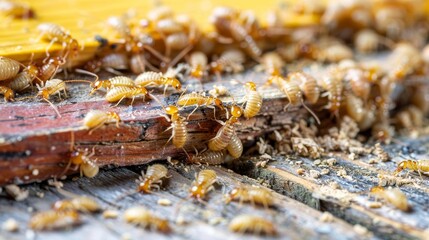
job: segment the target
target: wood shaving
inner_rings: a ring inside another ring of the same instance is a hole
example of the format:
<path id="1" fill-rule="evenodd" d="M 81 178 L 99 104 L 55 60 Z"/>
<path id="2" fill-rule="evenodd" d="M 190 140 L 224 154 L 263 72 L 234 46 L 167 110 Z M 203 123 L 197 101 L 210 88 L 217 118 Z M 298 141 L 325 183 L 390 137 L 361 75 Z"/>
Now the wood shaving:
<path id="1" fill-rule="evenodd" d="M 323 152 L 324 151 L 313 139 L 309 138 L 303 138 L 293 137 L 291 138 L 292 144 L 292 149 L 301 156 L 308 157 L 313 158 L 311 159 L 319 158 Z"/>
<path id="2" fill-rule="evenodd" d="M 316 179 L 320 178 L 321 175 L 319 171 L 315 170 L 310 170 L 310 175 L 311 177 Z"/>
<path id="3" fill-rule="evenodd" d="M 383 162 L 386 162 L 390 160 L 391 159 L 388 153 L 382 148 L 380 143 L 376 143 L 374 149 L 372 152 L 377 158 Z"/>
<path id="4" fill-rule="evenodd" d="M 305 173 L 305 169 L 300 168 L 296 170 L 297 174 L 299 175 L 303 175 Z"/>
<path id="5" fill-rule="evenodd" d="M 331 159 L 327 159 L 326 161 L 329 166 L 334 166 L 337 162 L 338 161 L 334 158 L 329 158 Z"/>
<path id="6" fill-rule="evenodd" d="M 2 229 L 9 232 L 17 232 L 19 229 L 19 224 L 15 219 L 11 218 L 7 219 L 2 225 Z"/>
<path id="7" fill-rule="evenodd" d="M 103 217 L 106 219 L 114 219 L 118 217 L 119 216 L 119 212 L 115 210 L 105 210 L 103 213 Z"/>
<path id="8" fill-rule="evenodd" d="M 325 168 L 326 169 L 322 169 L 320 173 L 321 175 L 325 175 L 329 174 L 330 170 Z"/>
<path id="9" fill-rule="evenodd" d="M 367 228 L 366 228 L 363 226 L 359 224 L 357 224 L 353 226 L 354 231 L 359 234 L 361 235 L 365 235 L 369 233 Z"/>
<path id="10" fill-rule="evenodd" d="M 10 184 L 12 185 L 7 185 L 5 188 L 6 193 L 17 201 L 21 201 L 27 198 L 29 194 L 29 191 L 27 190 L 23 190 L 18 186 L 14 184 Z"/>
<path id="11" fill-rule="evenodd" d="M 225 222 L 225 219 L 221 217 L 213 217 L 215 218 L 210 218 L 209 223 L 211 225 L 217 225 L 223 222 Z"/>
<path id="12" fill-rule="evenodd" d="M 270 160 L 265 160 L 267 161 L 258 161 L 255 166 L 258 167 L 265 168 L 267 164 L 269 161 Z"/>
<path id="13" fill-rule="evenodd" d="M 158 205 L 165 206 L 171 206 L 172 204 L 172 202 L 168 199 L 162 198 L 158 200 L 157 203 Z"/>
<path id="14" fill-rule="evenodd" d="M 329 185 L 332 189 L 340 189 L 340 185 L 336 182 L 330 182 Z"/>
<path id="15" fill-rule="evenodd" d="M 367 206 L 370 208 L 378 208 L 382 207 L 382 203 L 378 202 L 368 202 Z"/>
<path id="16" fill-rule="evenodd" d="M 45 194 L 43 193 L 45 192 L 36 192 L 36 194 L 39 198 L 43 198 Z"/>
<path id="17" fill-rule="evenodd" d="M 318 159 L 314 161 L 314 163 L 316 166 L 321 164 L 321 160 L 319 159 Z"/>
<path id="18" fill-rule="evenodd" d="M 221 85 L 213 85 L 213 89 L 210 90 L 209 93 L 211 96 L 218 98 L 217 97 L 226 95 L 228 94 L 228 90 L 225 86 Z"/>
<path id="19" fill-rule="evenodd" d="M 319 218 L 319 219 L 321 222 L 325 222 L 329 223 L 334 221 L 334 217 L 331 213 L 327 212 L 323 212 L 323 213 Z"/>
<path id="20" fill-rule="evenodd" d="M 369 159 L 368 163 L 371 164 L 377 164 L 378 163 L 378 159 L 376 158 L 373 158 Z"/>

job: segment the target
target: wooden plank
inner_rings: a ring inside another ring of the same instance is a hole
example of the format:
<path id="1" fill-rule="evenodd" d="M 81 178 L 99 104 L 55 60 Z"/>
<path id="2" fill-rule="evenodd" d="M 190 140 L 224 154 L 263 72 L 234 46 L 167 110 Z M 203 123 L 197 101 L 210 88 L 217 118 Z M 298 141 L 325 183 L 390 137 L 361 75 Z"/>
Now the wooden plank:
<path id="1" fill-rule="evenodd" d="M 275 160 L 269 163 L 267 168 L 255 168 L 253 162 L 249 161 L 237 164 L 234 168 L 242 170 L 238 171 L 255 178 L 261 179 L 276 191 L 303 202 L 312 207 L 323 211 L 327 211 L 353 224 L 359 224 L 367 228 L 380 238 L 395 239 L 425 239 L 429 225 L 429 182 L 427 177 L 419 178 L 418 174 L 411 174 L 407 177 L 398 177 L 397 182 L 401 181 L 410 183 L 400 186 L 401 190 L 405 193 L 412 207 L 412 212 L 403 212 L 386 203 L 379 209 L 371 208 L 369 204 L 375 200 L 367 196 L 370 188 L 379 184 L 380 180 L 378 176 L 380 174 L 386 177 L 394 178 L 392 174 L 398 162 L 404 159 L 397 157 L 403 145 L 394 144 L 386 147 L 387 152 L 394 157 L 392 161 L 368 164 L 368 160 L 373 157 L 368 155 L 356 160 L 349 160 L 346 155 L 338 153 L 332 155 L 338 162 L 332 166 L 314 164 L 314 160 L 300 157 L 296 158 L 274 157 Z M 414 155 L 418 159 L 427 159 L 426 149 L 429 142 L 429 137 L 424 137 L 412 141 L 407 139 L 399 140 L 404 144 L 411 147 L 418 155 Z M 316 179 L 310 176 L 309 172 L 314 169 L 319 172 L 323 169 L 329 169 L 329 173 Z M 339 169 L 347 171 L 347 176 L 338 176 Z M 304 176 L 299 176 L 297 172 L 299 168 L 306 170 Z M 328 158 L 324 156 L 321 160 Z"/>
<path id="2" fill-rule="evenodd" d="M 183 201 L 188 196 L 188 189 L 195 173 L 202 168 L 195 166 L 174 165 L 169 167 L 169 173 L 172 177 L 167 182 L 162 190 L 153 194 L 135 194 L 122 197 L 136 190 L 136 185 L 134 181 L 143 167 L 114 169 L 107 171 L 102 171 L 95 179 L 80 178 L 76 181 L 64 180 L 64 189 L 77 194 L 84 194 L 96 198 L 104 209 L 113 209 L 121 212 L 132 206 L 143 205 L 150 209 L 158 215 L 168 219 L 172 223 L 173 234 L 167 236 L 152 232 L 146 231 L 125 223 L 121 217 L 117 219 L 103 219 L 101 214 L 85 216 L 81 226 L 65 231 L 43 232 L 34 232 L 27 229 L 26 224 L 31 214 L 27 208 L 31 208 L 35 211 L 47 210 L 54 201 L 63 198 L 56 190 L 43 184 L 34 184 L 24 187 L 30 191 L 30 197 L 21 202 L 10 200 L 4 197 L 0 198 L 0 224 L 9 218 L 13 218 L 20 223 L 20 231 L 16 233 L 11 233 L 1 230 L 0 235 L 8 239 L 21 239 L 27 236 L 35 236 L 39 239 L 75 239 L 81 236 L 87 236 L 93 239 L 121 239 L 126 236 L 135 239 L 143 238 L 148 239 L 201 239 L 201 235 L 211 239 L 242 239 L 243 235 L 230 233 L 227 228 L 229 221 L 237 215 L 247 213 L 262 216 L 267 219 L 272 220 L 278 228 L 281 239 L 372 239 L 370 235 L 363 236 L 355 232 L 352 226 L 334 217 L 332 222 L 324 222 L 320 220 L 322 213 L 294 200 L 273 192 L 278 207 L 269 210 L 247 204 L 241 205 L 235 202 L 228 205 L 223 204 L 223 194 L 228 191 L 238 182 L 245 184 L 259 185 L 256 181 L 217 167 L 210 167 L 218 173 L 219 182 L 216 186 L 215 190 L 208 195 L 207 204 L 203 204 L 189 200 Z M 169 206 L 161 206 L 156 203 L 161 198 L 169 199 L 173 204 Z M 175 224 L 178 217 L 184 218 L 187 224 L 183 225 Z M 35 196 L 35 192 L 43 192 L 45 197 L 39 198 Z M 258 237 L 249 236 L 250 239 L 263 239 Z"/>
<path id="3" fill-rule="evenodd" d="M 171 124 L 163 117 L 162 107 L 156 102 L 137 99 L 132 107 L 125 102 L 117 107 L 113 107 L 103 99 L 102 93 L 89 96 L 89 86 L 85 84 L 69 84 L 69 98 L 64 101 L 54 100 L 63 118 L 56 118 L 54 111 L 44 102 L 32 101 L 10 103 L 0 106 L 0 185 L 13 182 L 20 183 L 42 180 L 61 173 L 68 162 L 70 147 L 71 131 L 75 134 L 76 146 L 81 149 L 87 148 L 90 152 L 94 147 L 96 163 L 101 166 L 111 164 L 120 166 L 140 164 L 159 159 L 164 159 L 168 156 L 176 157 L 185 155 L 181 149 L 177 149 L 171 144 L 166 145 L 163 152 L 153 146 L 164 146 L 170 136 L 171 132 L 164 132 Z M 260 90 L 265 99 L 259 116 L 248 120 L 242 119 L 236 128 L 240 138 L 251 140 L 255 137 L 279 128 L 305 116 L 306 112 L 302 108 L 290 106 L 287 112 L 282 111 L 288 101 L 284 94 L 274 87 L 269 87 Z M 220 124 L 214 121 L 213 109 L 201 108 L 190 117 L 187 127 L 189 134 L 189 144 L 185 147 L 188 152 L 193 152 L 195 147 L 200 150 L 205 147 L 200 144 L 214 136 Z M 95 131 L 90 135 L 81 122 L 89 109 L 98 109 L 118 112 L 123 121 L 118 129 L 113 123 Z M 230 79 L 234 78 L 240 81 L 248 81 L 249 77 L 258 84 L 262 85 L 265 78 L 263 74 L 251 74 L 230 76 L 215 84 L 221 84 L 228 88 L 234 99 L 242 100 L 245 92 L 241 84 L 231 83 Z M 213 82 L 203 86 L 199 83 L 188 81 L 186 86 L 189 91 L 202 89 L 206 90 L 211 89 Z M 175 93 L 165 99 L 165 104 L 174 104 L 179 94 Z M 216 119 L 225 119 L 225 114 L 217 110 Z M 182 114 L 187 115 L 193 110 L 193 106 L 185 108 Z M 226 105 L 231 103 L 231 96 L 224 99 Z M 155 92 L 156 97 L 162 100 L 164 96 Z M 37 175 L 33 174 L 35 169 L 39 171 Z M 69 78 L 76 79 L 73 75 Z"/>

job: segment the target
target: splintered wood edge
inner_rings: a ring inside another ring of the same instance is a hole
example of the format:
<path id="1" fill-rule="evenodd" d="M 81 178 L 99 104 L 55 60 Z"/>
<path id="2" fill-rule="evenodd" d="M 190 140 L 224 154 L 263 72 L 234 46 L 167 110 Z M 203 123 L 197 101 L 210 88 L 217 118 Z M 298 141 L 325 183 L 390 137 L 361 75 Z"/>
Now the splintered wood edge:
<path id="1" fill-rule="evenodd" d="M 395 239 L 408 238 L 417 238 L 422 239 L 426 235 L 425 231 L 406 224 L 395 221 L 384 216 L 368 210 L 364 207 L 354 202 L 342 202 L 340 198 L 329 194 L 324 194 L 321 186 L 313 182 L 289 172 L 289 169 L 278 169 L 275 163 L 269 164 L 267 168 L 254 168 L 250 167 L 251 170 L 246 170 L 242 172 L 252 177 L 266 180 L 271 185 L 272 189 L 305 203 L 310 206 L 319 210 L 323 209 L 338 217 L 354 223 L 358 223 L 376 233 L 382 235 L 389 233 L 398 235 Z M 374 224 L 372 219 L 377 219 L 380 224 Z M 354 193 L 348 192 L 348 196 L 358 196 Z M 324 187 L 330 188 L 328 185 Z"/>
<path id="2" fill-rule="evenodd" d="M 24 137 L 20 135 L 16 136 L 6 136 L 0 148 L 0 185 L 11 183 L 19 184 L 43 180 L 60 175 L 69 161 L 71 132 L 75 133 L 75 147 L 82 150 L 87 149 L 89 153 L 94 149 L 95 153 L 93 158 L 98 166 L 108 165 L 123 166 L 143 164 L 156 160 L 164 159 L 168 157 L 181 158 L 187 156 L 182 149 L 177 149 L 171 144 L 165 145 L 171 133 L 163 131 L 168 128 L 170 123 L 163 117 L 159 115 L 160 107 L 152 108 L 152 115 L 143 115 L 134 119 L 125 119 L 118 128 L 113 124 L 107 125 L 89 135 L 87 130 L 78 123 L 82 120 L 82 114 L 74 114 L 70 108 L 68 116 L 63 116 L 62 122 L 71 123 L 69 127 L 59 127 L 49 131 L 33 133 L 25 133 Z M 306 116 L 306 111 L 298 107 L 290 107 L 286 113 L 282 109 L 288 102 L 285 98 L 280 99 L 265 99 L 259 115 L 251 119 L 242 119 L 236 127 L 239 137 L 246 141 L 252 141 L 256 137 L 283 127 Z M 187 128 L 189 132 L 189 142 L 186 147 L 186 152 L 193 153 L 195 147 L 199 150 L 204 149 L 203 143 L 213 137 L 220 125 L 212 119 L 213 113 L 212 109 L 203 109 L 196 112 L 189 121 Z M 87 109 L 86 103 L 71 104 L 76 109 Z M 66 174 L 73 174 L 78 169 L 74 169 Z M 105 104 L 96 102 L 91 105 Z M 52 111 L 45 108 L 44 112 Z"/>

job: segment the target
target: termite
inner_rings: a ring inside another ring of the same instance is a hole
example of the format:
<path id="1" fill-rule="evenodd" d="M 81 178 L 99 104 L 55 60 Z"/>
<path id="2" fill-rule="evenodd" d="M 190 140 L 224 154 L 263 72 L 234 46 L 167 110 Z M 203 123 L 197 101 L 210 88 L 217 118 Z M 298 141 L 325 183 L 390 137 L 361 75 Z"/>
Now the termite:
<path id="1" fill-rule="evenodd" d="M 188 160 L 189 163 L 196 163 L 212 165 L 219 165 L 224 163 L 226 159 L 226 152 L 224 151 L 215 151 L 207 150 L 207 151 L 191 156 Z"/>
<path id="2" fill-rule="evenodd" d="M 217 181 L 217 175 L 215 171 L 206 169 L 207 170 L 201 170 L 197 175 L 196 173 L 195 179 L 192 184 L 192 186 L 190 189 L 190 197 L 196 198 L 196 199 L 200 200 L 204 199 L 209 192 L 213 190 L 214 190 L 213 184 Z"/>
<path id="3" fill-rule="evenodd" d="M 127 98 L 131 98 L 132 99 L 131 104 L 132 105 L 134 101 L 135 97 L 142 95 L 143 95 L 143 99 L 144 99 L 149 96 L 150 96 L 150 94 L 146 88 L 142 87 L 131 87 L 119 86 L 117 87 L 111 88 L 107 93 L 105 97 L 107 101 L 113 103 L 113 102 L 117 102 L 116 107 L 123 99 Z"/>
<path id="4" fill-rule="evenodd" d="M 364 99 L 362 100 L 367 100 L 369 96 L 371 88 L 371 84 L 367 76 L 367 72 L 360 68 L 351 68 L 346 70 L 344 77 L 344 81 L 348 84 L 353 93 L 358 97 Z"/>
<path id="5" fill-rule="evenodd" d="M 163 165 L 159 164 L 155 164 L 150 166 L 149 166 L 145 174 L 142 170 L 141 175 L 138 180 L 138 186 L 137 190 L 138 192 L 151 193 L 151 189 L 154 188 L 158 190 L 160 189 L 160 185 L 162 184 L 162 179 L 167 177 L 168 171 L 168 169 Z"/>
<path id="6" fill-rule="evenodd" d="M 226 196 L 226 200 L 225 198 L 226 203 L 228 203 L 234 200 L 238 200 L 241 205 L 244 202 L 249 202 L 253 204 L 258 204 L 262 205 L 266 208 L 267 208 L 274 205 L 274 198 L 270 191 L 267 190 L 263 188 L 252 186 L 241 186 L 233 188 Z"/>
<path id="7" fill-rule="evenodd" d="M 289 73 L 287 77 L 288 77 L 289 81 L 294 81 L 298 83 L 300 89 L 306 98 L 306 99 L 309 103 L 314 104 L 318 101 L 320 93 L 320 90 L 317 84 L 317 80 L 312 76 L 309 74 L 302 72 L 297 71 L 299 72 L 295 72 Z"/>
<path id="8" fill-rule="evenodd" d="M 193 77 L 200 79 L 203 77 L 206 70 L 208 63 L 207 55 L 202 52 L 197 51 L 190 54 L 189 59 L 189 63 L 191 67 L 190 75 Z"/>
<path id="9" fill-rule="evenodd" d="M 228 152 L 232 157 L 234 159 L 240 158 L 243 152 L 243 145 L 240 138 L 239 138 L 235 132 L 226 148 Z"/>
<path id="10" fill-rule="evenodd" d="M 26 4 L 15 2 L 13 1 L 4 0 L 0 1 L 0 12 L 4 15 L 8 17 L 12 17 L 16 19 L 30 19 L 35 17 L 35 14 L 32 8 Z"/>
<path id="11" fill-rule="evenodd" d="M 32 79 L 28 72 L 24 71 L 14 77 L 13 79 L 8 85 L 12 90 L 17 91 L 22 91 L 26 89 L 32 85 Z"/>
<path id="12" fill-rule="evenodd" d="M 71 227 L 80 223 L 80 214 L 76 211 L 60 211 L 48 210 L 50 211 L 40 212 L 32 216 L 29 222 L 29 227 L 35 230 L 47 230 L 62 229 L 66 228 Z"/>
<path id="13" fill-rule="evenodd" d="M 61 98 L 61 93 L 62 93 L 66 96 L 67 96 L 66 87 L 66 85 L 64 81 L 59 79 L 52 79 L 50 80 L 45 82 L 42 86 L 36 85 L 39 91 L 38 92 L 37 97 L 41 97 L 44 101 L 48 102 L 55 111 L 60 118 L 62 116 L 61 115 L 56 107 L 49 99 L 51 95 L 58 94 L 58 97 Z"/>
<path id="14" fill-rule="evenodd" d="M 16 61 L 9 58 L 4 57 L 0 56 L 0 81 L 10 79 L 16 76 L 18 73 L 20 69 L 20 64 Z"/>
<path id="15" fill-rule="evenodd" d="M 388 63 L 387 64 L 393 68 L 389 69 L 388 76 L 393 82 L 403 81 L 405 77 L 421 69 L 423 64 L 423 60 L 420 55 L 420 51 L 416 47 L 409 43 L 398 43 L 392 52 L 387 59 Z"/>
<path id="16" fill-rule="evenodd" d="M 121 73 L 115 70 L 128 70 L 129 68 L 129 61 L 127 55 L 123 53 L 111 53 L 101 58 L 101 67 L 107 71 L 108 71 L 114 74 L 120 75 Z"/>
<path id="17" fill-rule="evenodd" d="M 341 105 L 342 98 L 343 84 L 342 80 L 343 79 L 338 76 L 338 70 L 332 70 L 329 75 L 322 77 L 322 87 L 328 92 L 324 93 L 328 96 L 329 104 L 325 107 L 330 110 L 329 111 L 337 116 L 338 116 L 338 112 Z"/>
<path id="18" fill-rule="evenodd" d="M 172 129 L 172 134 L 170 138 L 168 140 L 166 144 L 172 140 L 173 144 L 176 148 L 182 148 L 185 152 L 184 147 L 187 141 L 188 137 L 187 129 L 186 128 L 187 122 L 180 116 L 178 107 L 173 105 L 170 105 L 165 108 L 163 107 L 166 114 L 171 115 L 169 116 L 171 117 L 166 119 L 171 122 L 171 126 L 164 131 L 167 131 L 171 129 Z"/>
<path id="19" fill-rule="evenodd" d="M 192 93 L 181 95 L 177 101 L 177 105 L 180 106 L 186 106 L 197 105 L 193 111 L 189 114 L 189 116 L 193 114 L 198 108 L 199 107 L 204 105 L 208 107 L 212 104 L 213 104 L 218 107 L 222 110 L 226 110 L 225 109 L 221 100 L 217 98 L 209 96 L 206 96 L 200 93 L 194 92 L 192 92 Z"/>
<path id="20" fill-rule="evenodd" d="M 220 73 L 224 72 L 228 72 L 237 73 L 243 71 L 244 69 L 243 65 L 246 59 L 245 60 L 245 55 L 239 50 L 235 49 L 231 49 L 223 52 L 218 59 L 210 63 L 210 70 L 215 73 L 219 81 L 221 79 L 220 74 Z"/>
<path id="21" fill-rule="evenodd" d="M 417 171 L 419 174 L 421 178 L 423 172 L 423 174 L 425 174 L 429 173 L 429 160 L 403 160 L 405 161 L 401 161 L 398 165 L 397 168 L 394 173 L 395 176 L 405 169 L 409 169 L 415 171 Z"/>
<path id="22" fill-rule="evenodd" d="M 223 125 L 218 131 L 216 135 L 216 136 L 209 140 L 208 146 L 210 150 L 214 151 L 218 151 L 222 150 L 226 148 L 230 142 L 232 138 L 235 133 L 234 129 L 234 125 L 238 120 L 238 119 L 242 114 L 242 110 L 239 106 L 233 105 L 231 108 L 231 116 L 226 122 L 222 123 Z"/>
<path id="23" fill-rule="evenodd" d="M 257 91 L 256 84 L 253 82 L 247 82 L 245 85 L 248 90 L 248 91 L 245 96 L 245 106 L 243 109 L 243 114 L 247 119 L 251 118 L 255 116 L 259 113 L 260 109 L 262 106 L 262 97 Z"/>
<path id="24" fill-rule="evenodd" d="M 70 158 L 68 163 L 63 172 L 60 176 L 64 175 L 69 169 L 72 164 L 79 168 L 80 174 L 80 176 L 84 175 L 86 177 L 91 178 L 97 175 L 99 171 L 99 167 L 95 164 L 91 158 L 94 156 L 95 152 L 94 147 L 91 154 L 88 154 L 87 150 L 83 151 L 74 148 L 74 134 L 75 133 L 71 132 L 70 153 Z"/>
<path id="25" fill-rule="evenodd" d="M 347 113 L 352 119 L 359 123 L 362 119 L 364 117 L 365 111 L 364 107 L 364 103 L 361 99 L 357 97 L 352 94 L 347 94 L 345 97 L 345 99 L 344 106 Z"/>
<path id="26" fill-rule="evenodd" d="M 50 79 L 54 77 L 58 70 L 60 66 L 64 65 L 66 63 L 66 59 L 63 57 L 56 57 L 52 58 L 49 58 L 48 62 L 39 67 L 36 66 L 31 64 L 27 67 L 27 72 L 28 72 L 30 76 L 36 76 L 35 78 L 41 82 L 45 82 Z"/>
<path id="27" fill-rule="evenodd" d="M 110 111 L 92 110 L 90 110 L 86 115 L 83 121 L 83 125 L 92 130 L 88 133 L 90 134 L 95 130 L 110 122 L 116 122 L 116 126 L 119 127 L 119 124 L 121 120 L 118 114 L 118 113 Z"/>
<path id="28" fill-rule="evenodd" d="M 289 78 L 285 79 L 283 77 L 279 76 L 272 76 L 267 80 L 267 85 L 272 84 L 270 83 L 275 82 L 281 89 L 286 95 L 289 101 L 289 103 L 283 108 L 286 109 L 291 105 L 296 105 L 300 103 L 301 103 L 304 108 L 312 115 L 318 124 L 320 124 L 320 121 L 316 114 L 305 104 L 303 99 L 301 90 L 300 89 L 299 82 Z"/>
<path id="29" fill-rule="evenodd" d="M 51 43 L 58 42 L 62 43 L 63 47 L 67 48 L 67 55 L 70 51 L 74 57 L 76 56 L 79 50 L 79 46 L 78 41 L 71 36 L 64 28 L 56 24 L 52 23 L 42 23 L 37 26 L 38 32 L 39 30 L 41 37 L 39 38 L 46 40 L 51 41 Z M 49 53 L 48 56 L 49 58 Z"/>
<path id="30" fill-rule="evenodd" d="M 176 78 L 167 76 L 159 72 L 148 71 L 141 74 L 137 76 L 138 77 L 134 80 L 136 85 L 144 87 L 153 85 L 156 86 L 160 86 L 164 85 L 164 95 L 166 91 L 166 90 L 169 86 L 173 87 L 177 90 L 180 91 L 182 86 L 180 81 Z"/>
<path id="31" fill-rule="evenodd" d="M 280 56 L 277 52 L 269 52 L 264 54 L 263 54 L 261 58 L 261 63 L 263 66 L 265 70 L 269 75 L 270 76 L 281 76 L 282 74 L 282 69 L 285 64 L 284 63 Z"/>
<path id="32" fill-rule="evenodd" d="M 77 211 L 87 213 L 91 213 L 100 211 L 101 208 L 99 204 L 93 199 L 89 197 L 85 196 L 80 196 L 64 200 L 56 201 L 53 206 L 53 209 L 64 212 L 65 211 Z"/>
<path id="33" fill-rule="evenodd" d="M 273 236 L 277 235 L 277 231 L 273 223 L 269 221 L 264 218 L 257 216 L 250 215 L 244 214 L 246 215 L 240 215 L 231 220 L 229 227 L 230 231 L 241 233 L 241 234 L 246 233 L 250 233 L 268 235 Z"/>
<path id="34" fill-rule="evenodd" d="M 160 218 L 152 213 L 144 207 L 142 206 L 138 206 L 127 209 L 124 213 L 124 219 L 128 222 L 142 227 L 147 229 L 159 231 L 163 233 L 167 233 L 171 232 L 171 229 L 167 220 Z"/>
<path id="35" fill-rule="evenodd" d="M 4 99 L 6 102 L 9 101 L 13 101 L 15 100 L 14 96 L 14 92 L 11 88 L 3 86 L 0 86 L 0 94 L 4 95 Z"/>
<path id="36" fill-rule="evenodd" d="M 156 22 L 162 19 L 169 18 L 173 17 L 174 14 L 171 8 L 166 6 L 159 6 L 149 11 L 147 15 L 148 19 L 152 21 Z"/>
<path id="37" fill-rule="evenodd" d="M 377 186 L 376 187 L 372 187 L 370 190 L 370 194 L 377 196 L 375 197 L 380 197 L 394 206 L 399 209 L 406 212 L 410 210 L 410 206 L 407 199 L 406 195 L 398 188 L 392 188 L 384 189 L 383 187 Z"/>
<path id="38" fill-rule="evenodd" d="M 354 43 L 356 50 L 362 53 L 369 53 L 373 52 L 377 50 L 381 44 L 383 44 L 389 47 L 393 47 L 393 42 L 390 40 L 379 35 L 373 30 L 367 29 L 366 29 L 359 31 L 355 36 Z"/>
<path id="39" fill-rule="evenodd" d="M 105 80 L 97 80 L 93 83 L 91 85 L 92 89 L 90 93 L 91 94 L 92 94 L 99 89 L 102 88 L 110 89 L 115 87 L 119 87 L 121 86 L 131 88 L 136 87 L 135 81 L 130 78 L 123 76 L 118 76 Z"/>
<path id="40" fill-rule="evenodd" d="M 252 58 L 257 59 L 259 58 L 262 52 L 260 48 L 256 43 L 253 37 L 246 31 L 245 27 L 240 24 L 237 20 L 237 17 L 234 11 L 228 11 L 234 15 L 228 15 L 224 14 L 220 15 L 216 13 L 212 16 L 212 22 L 217 30 L 221 35 L 225 35 L 232 38 L 237 42 L 241 43 L 245 43 L 245 49 Z"/>

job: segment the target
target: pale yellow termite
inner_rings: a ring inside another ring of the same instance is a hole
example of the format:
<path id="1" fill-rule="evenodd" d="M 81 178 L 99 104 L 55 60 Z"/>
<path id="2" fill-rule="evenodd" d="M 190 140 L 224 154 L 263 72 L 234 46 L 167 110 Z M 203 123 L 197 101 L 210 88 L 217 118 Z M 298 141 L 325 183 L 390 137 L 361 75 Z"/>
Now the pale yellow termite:
<path id="1" fill-rule="evenodd" d="M 243 145 L 240 138 L 235 134 L 235 132 L 226 148 L 228 151 L 228 152 L 232 157 L 234 159 L 240 158 L 243 152 Z"/>
<path id="2" fill-rule="evenodd" d="M 167 177 L 168 171 L 168 169 L 163 165 L 159 164 L 155 164 L 150 166 L 149 166 L 145 174 L 143 171 L 141 172 L 142 176 L 140 176 L 138 182 L 139 182 L 138 189 L 137 189 L 139 192 L 150 193 L 152 188 L 155 188 L 159 190 L 162 183 L 162 179 Z"/>
<path id="3" fill-rule="evenodd" d="M 256 85 L 254 82 L 247 82 L 245 85 L 248 90 L 249 90 L 246 94 L 245 96 L 246 104 L 243 110 L 243 115 L 248 119 L 253 117 L 257 115 L 259 112 L 262 106 L 262 96 L 257 92 Z"/>
<path id="4" fill-rule="evenodd" d="M 135 81 L 130 78 L 123 76 L 118 76 L 105 80 L 97 80 L 93 83 L 91 85 L 92 88 L 91 93 L 92 94 L 96 91 L 101 88 L 112 89 L 110 88 L 122 86 L 131 88 L 136 86 Z"/>
<path id="5" fill-rule="evenodd" d="M 237 232 L 242 234 L 245 233 L 251 233 L 261 235 L 268 235 L 273 236 L 277 235 L 277 231 L 274 224 L 271 222 L 262 217 L 251 215 L 243 214 L 245 215 L 241 215 L 237 216 L 233 219 L 231 221 L 229 225 L 229 229 L 234 232 Z"/>
<path id="6" fill-rule="evenodd" d="M 380 197 L 402 211 L 408 211 L 410 208 L 406 195 L 398 188 L 392 188 L 384 189 L 383 187 L 378 186 L 371 188 L 370 193 L 371 194 L 377 196 L 375 197 Z"/>
<path id="7" fill-rule="evenodd" d="M 20 64 L 16 61 L 9 58 L 4 57 L 0 56 L 0 81 L 10 79 L 16 76 L 18 73 L 20 69 Z"/>
<path id="8" fill-rule="evenodd" d="M 131 98 L 132 100 L 131 105 L 133 104 L 134 100 L 137 96 L 143 95 L 144 98 L 150 95 L 146 88 L 142 87 L 131 87 L 133 88 L 122 86 L 118 86 L 120 87 L 115 87 L 110 89 L 107 93 L 105 97 L 108 102 L 117 102 L 116 107 L 123 99 L 127 98 Z"/>
<path id="9" fill-rule="evenodd" d="M 137 207 L 132 207 L 128 209 L 124 212 L 124 218 L 127 222 L 152 230 L 156 230 L 164 233 L 168 233 L 172 231 L 167 220 L 158 217 L 144 207 L 142 206 L 135 206 Z"/>
<path id="10" fill-rule="evenodd" d="M 69 211 L 71 210 L 83 212 L 87 213 L 88 212 L 96 212 L 100 211 L 101 208 L 99 204 L 93 199 L 89 197 L 85 196 L 80 196 L 64 200 L 56 201 L 53 206 L 54 209 L 58 211 Z"/>
<path id="11" fill-rule="evenodd" d="M 90 129 L 91 129 L 90 134 L 95 130 L 101 127 L 105 124 L 112 122 L 116 122 L 116 126 L 119 127 L 119 123 L 121 120 L 119 116 L 116 112 L 108 111 L 94 110 L 90 110 L 86 115 L 83 121 L 83 125 Z"/>
<path id="12" fill-rule="evenodd" d="M 242 114 L 242 109 L 239 107 L 235 105 L 231 107 L 231 116 L 223 125 L 218 131 L 216 135 L 216 136 L 209 140 L 208 146 L 210 150 L 214 151 L 218 151 L 222 150 L 226 148 L 230 142 L 232 138 L 235 133 L 234 129 L 234 125 L 238 120 L 238 119 Z"/>
<path id="13" fill-rule="evenodd" d="M 274 198 L 270 191 L 260 187 L 250 186 L 240 186 L 231 190 L 226 196 L 226 203 L 229 203 L 230 201 L 237 200 L 241 203 L 244 202 L 249 202 L 253 204 L 258 204 L 262 205 L 266 208 L 267 208 L 274 205 L 275 203 Z"/>
<path id="14" fill-rule="evenodd" d="M 196 173 L 195 179 L 192 184 L 192 186 L 190 189 L 190 196 L 199 200 L 201 200 L 206 197 L 207 193 L 208 193 L 213 190 L 214 190 L 213 184 L 217 181 L 217 175 L 215 171 L 206 169 L 201 171 L 197 174 Z"/>
<path id="15" fill-rule="evenodd" d="M 29 222 L 29 228 L 36 230 L 49 230 L 62 229 L 66 228 L 71 227 L 80 223 L 80 217 L 78 211 L 60 211 L 48 210 L 50 211 L 40 212 L 32 216 Z"/>

